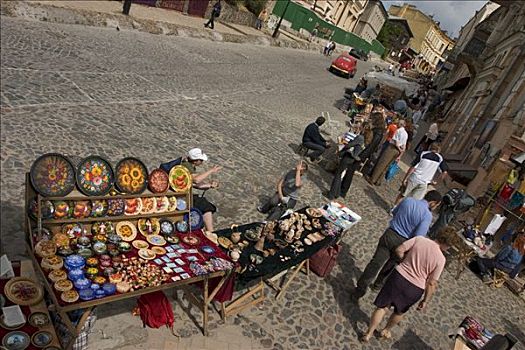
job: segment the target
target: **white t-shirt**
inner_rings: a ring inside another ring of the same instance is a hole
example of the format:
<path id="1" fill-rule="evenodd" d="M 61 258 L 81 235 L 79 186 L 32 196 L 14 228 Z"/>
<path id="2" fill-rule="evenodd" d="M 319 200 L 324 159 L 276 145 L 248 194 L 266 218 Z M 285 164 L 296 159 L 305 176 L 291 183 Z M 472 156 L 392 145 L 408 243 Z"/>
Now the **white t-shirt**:
<path id="1" fill-rule="evenodd" d="M 408 135 L 404 127 L 399 127 L 396 131 L 391 141 L 391 143 L 393 143 L 403 150 L 405 150 L 406 144 L 408 139 Z"/>
<path id="2" fill-rule="evenodd" d="M 447 166 L 442 156 L 438 153 L 430 151 L 424 151 L 416 158 L 412 164 L 414 171 L 409 178 L 411 182 L 426 185 L 430 183 L 434 177 L 437 170 L 439 169 L 443 172 L 448 170 Z"/>
<path id="3" fill-rule="evenodd" d="M 491 221 L 485 230 L 484 234 L 489 234 L 494 235 L 498 230 L 506 219 L 506 217 L 502 215 L 498 214 L 495 214 Z"/>

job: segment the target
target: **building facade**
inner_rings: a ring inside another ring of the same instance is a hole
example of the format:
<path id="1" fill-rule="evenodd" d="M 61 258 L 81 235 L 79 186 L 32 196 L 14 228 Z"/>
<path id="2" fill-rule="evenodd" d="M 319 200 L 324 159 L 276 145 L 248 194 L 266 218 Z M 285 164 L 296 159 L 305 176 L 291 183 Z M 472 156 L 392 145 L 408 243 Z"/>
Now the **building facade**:
<path id="1" fill-rule="evenodd" d="M 372 42 L 375 38 L 376 39 L 388 16 L 388 14 L 381 1 L 379 0 L 369 0 L 364 12 L 360 17 L 355 29 L 354 33 L 358 35 L 364 39 L 368 42 Z"/>
<path id="2" fill-rule="evenodd" d="M 495 172 L 502 173 L 502 169 L 512 168 L 510 159 L 517 154 L 525 151 L 525 30 L 525 2 L 517 1 L 495 1 L 500 6 L 481 21 L 462 33 L 459 49 L 454 51 L 449 60 L 454 66 L 445 82 L 453 86 L 444 89 L 454 90 L 445 107 L 441 129 L 447 133 L 443 143 L 443 151 L 451 158 L 455 158 L 466 169 L 475 173 L 475 177 L 468 183 L 468 190 L 474 195 L 481 195 L 488 187 Z"/>
<path id="3" fill-rule="evenodd" d="M 364 12 L 369 0 L 311 0 L 311 8 L 323 18 L 329 22 L 344 30 L 352 32 L 354 31 L 358 23 L 360 17 Z"/>
<path id="4" fill-rule="evenodd" d="M 454 41 L 439 27 L 439 23 L 436 23 L 432 17 L 425 14 L 413 5 L 405 4 L 401 6 L 395 5 L 391 5 L 388 14 L 406 19 L 414 35 L 409 44 L 411 49 L 419 54 L 414 63 L 418 71 L 428 74 L 435 70 L 439 63 L 445 61 L 446 53 L 452 49 L 454 45 Z"/>

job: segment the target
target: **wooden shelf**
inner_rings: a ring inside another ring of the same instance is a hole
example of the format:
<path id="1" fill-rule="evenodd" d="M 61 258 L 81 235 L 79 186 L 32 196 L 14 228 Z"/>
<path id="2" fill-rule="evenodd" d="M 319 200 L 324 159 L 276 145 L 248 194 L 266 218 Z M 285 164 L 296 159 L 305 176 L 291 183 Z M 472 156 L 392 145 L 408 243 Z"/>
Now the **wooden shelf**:
<path id="1" fill-rule="evenodd" d="M 146 214 L 132 215 L 110 216 L 98 217 L 94 217 L 74 219 L 54 219 L 42 220 L 42 224 L 46 225 L 70 223 L 100 222 L 111 221 L 119 221 L 139 219 L 143 218 L 164 217 L 181 216 L 190 212 L 189 210 L 184 210 L 182 211 L 169 212 L 157 213 Z"/>
<path id="2" fill-rule="evenodd" d="M 96 196 L 88 196 L 84 195 L 77 190 L 73 190 L 71 193 L 66 196 L 62 197 L 49 197 L 39 196 L 41 200 L 60 201 L 84 201 L 88 200 L 113 199 L 122 199 L 143 198 L 152 197 L 175 196 L 186 196 L 190 193 L 186 192 L 175 192 L 170 190 L 163 193 L 153 193 L 147 190 L 139 194 L 124 194 Z"/>

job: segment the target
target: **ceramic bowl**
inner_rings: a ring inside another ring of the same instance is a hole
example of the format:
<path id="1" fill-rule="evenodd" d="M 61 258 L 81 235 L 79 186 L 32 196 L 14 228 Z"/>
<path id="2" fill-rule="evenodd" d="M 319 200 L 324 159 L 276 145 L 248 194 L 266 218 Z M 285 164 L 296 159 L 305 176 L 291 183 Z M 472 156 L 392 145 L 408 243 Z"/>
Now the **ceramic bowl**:
<path id="1" fill-rule="evenodd" d="M 74 269 L 69 271 L 68 276 L 69 279 L 74 282 L 75 281 L 79 279 L 81 279 L 85 277 L 84 272 L 82 269 Z"/>
<path id="2" fill-rule="evenodd" d="M 69 270 L 83 268 L 85 265 L 85 258 L 80 255 L 70 255 L 65 259 L 64 266 Z"/>
<path id="3" fill-rule="evenodd" d="M 116 285 L 112 283 L 105 283 L 102 287 L 102 288 L 104 292 L 107 296 L 115 294 L 116 290 Z"/>
<path id="4" fill-rule="evenodd" d="M 106 244 L 102 242 L 97 242 L 93 244 L 93 250 L 94 250 L 96 254 L 101 255 L 101 254 L 105 254 L 107 250 Z"/>
<path id="5" fill-rule="evenodd" d="M 81 300 L 87 301 L 91 300 L 95 298 L 95 291 L 90 288 L 86 288 L 79 291 L 79 296 Z"/>
<path id="6" fill-rule="evenodd" d="M 82 290 L 88 288 L 90 288 L 91 284 L 91 282 L 89 279 L 85 278 L 81 278 L 75 281 L 74 280 L 74 285 L 77 290 Z"/>
<path id="7" fill-rule="evenodd" d="M 95 298 L 98 299 L 102 298 L 106 296 L 106 294 L 104 290 L 104 289 L 101 288 L 95 291 Z"/>

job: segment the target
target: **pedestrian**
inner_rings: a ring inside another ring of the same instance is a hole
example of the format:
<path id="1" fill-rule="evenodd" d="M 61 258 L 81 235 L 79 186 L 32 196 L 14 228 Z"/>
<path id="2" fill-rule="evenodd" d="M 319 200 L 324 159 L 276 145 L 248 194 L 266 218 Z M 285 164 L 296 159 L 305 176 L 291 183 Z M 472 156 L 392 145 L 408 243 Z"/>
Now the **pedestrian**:
<path id="1" fill-rule="evenodd" d="M 314 28 L 310 34 L 309 41 L 312 42 L 317 36 L 319 31 L 318 29 L 319 25 L 317 22 Z"/>
<path id="2" fill-rule="evenodd" d="M 351 141 L 343 147 L 339 153 L 340 158 L 339 163 L 334 175 L 329 192 L 326 197 L 330 200 L 340 197 L 346 197 L 352 181 L 354 173 L 360 162 L 359 154 L 364 150 L 364 137 L 360 129 L 357 136 Z"/>
<path id="3" fill-rule="evenodd" d="M 206 180 L 209 176 L 216 173 L 221 170 L 221 166 L 215 166 L 206 171 L 201 173 L 197 173 L 197 167 L 201 166 L 208 158 L 200 148 L 194 148 L 189 150 L 187 156 L 182 158 L 181 165 L 185 166 L 190 172 L 192 174 L 193 188 L 205 190 L 214 188 L 218 188 L 219 184 L 217 181 L 212 181 Z M 213 214 L 217 210 L 216 206 L 205 198 L 194 193 L 192 203 L 194 208 L 199 209 L 203 215 L 204 226 L 207 232 L 214 232 L 213 221 Z"/>
<path id="4" fill-rule="evenodd" d="M 494 269 L 498 269 L 509 274 L 520 264 L 525 254 L 525 234 L 520 234 L 511 245 L 506 245 L 498 252 L 494 258 L 485 258 L 477 257 L 477 263 L 483 282 L 489 282 L 494 274 Z"/>
<path id="5" fill-rule="evenodd" d="M 352 299 L 356 301 L 366 294 L 368 286 L 373 282 L 375 289 L 379 288 L 382 284 L 385 278 L 392 270 L 396 263 L 394 252 L 397 247 L 406 241 L 414 237 L 421 236 L 426 236 L 432 220 L 432 211 L 441 203 L 441 194 L 437 191 L 433 190 L 428 192 L 422 200 L 417 200 L 413 198 L 405 198 L 393 211 L 393 217 L 388 227 L 380 238 L 375 253 L 358 280 L 356 288 L 352 294 Z"/>
<path id="6" fill-rule="evenodd" d="M 222 9 L 221 0 L 218 0 L 213 7 L 212 10 L 209 21 L 204 25 L 204 26 L 208 28 L 214 29 L 214 22 L 215 18 L 219 17 Z"/>
<path id="7" fill-rule="evenodd" d="M 398 121 L 398 127 L 393 137 L 389 142 L 384 150 L 382 154 L 379 158 L 375 166 L 371 176 L 368 180 L 374 185 L 379 186 L 381 181 L 381 179 L 384 175 L 389 165 L 395 160 L 399 161 L 406 148 L 406 144 L 408 139 L 408 135 L 405 129 L 405 120 L 402 119 Z"/>
<path id="8" fill-rule="evenodd" d="M 329 50 L 330 50 L 332 41 L 330 40 L 329 39 L 325 46 L 323 52 L 324 55 L 327 56 L 328 56 Z"/>
<path id="9" fill-rule="evenodd" d="M 420 153 L 429 149 L 430 145 L 434 142 L 436 142 L 439 136 L 439 131 L 438 124 L 436 123 L 432 123 L 429 127 L 429 128 L 427 132 L 420 141 L 416 147 L 415 150 L 416 153 Z"/>
<path id="10" fill-rule="evenodd" d="M 383 113 L 377 110 L 377 107 L 372 113 L 370 117 L 371 121 L 372 133 L 372 138 L 363 151 L 359 156 L 364 166 L 367 166 L 369 161 L 372 156 L 378 149 L 381 143 L 385 129 L 385 122 Z"/>
<path id="11" fill-rule="evenodd" d="M 267 220 L 275 220 L 279 219 L 286 209 L 293 209 L 295 206 L 299 198 L 299 194 L 300 190 L 303 185 L 303 178 L 308 169 L 308 164 L 302 161 L 299 161 L 295 168 L 289 171 L 282 177 L 278 180 L 276 188 L 276 192 L 266 203 L 261 206 L 257 207 L 258 211 L 264 214 L 268 214 Z"/>
<path id="12" fill-rule="evenodd" d="M 353 92 L 359 95 L 364 91 L 367 89 L 368 83 L 367 79 L 364 77 L 362 77 L 359 81 L 358 85 L 355 88 Z"/>
<path id="13" fill-rule="evenodd" d="M 378 96 L 380 94 L 381 86 L 380 84 L 376 84 L 375 86 L 370 86 L 365 89 L 360 95 L 361 98 L 366 99 L 370 99 L 374 97 L 374 96 Z"/>
<path id="14" fill-rule="evenodd" d="M 393 311 L 385 327 L 380 333 L 380 338 L 391 339 L 391 330 L 404 318 L 404 314 L 414 305 L 419 302 L 417 309 L 424 310 L 432 298 L 437 288 L 439 279 L 445 266 L 446 260 L 444 253 L 453 245 L 455 234 L 453 228 L 448 228 L 439 234 L 435 241 L 425 237 L 415 237 L 401 244 L 395 251 L 397 258 L 402 260 L 389 277 L 374 301 L 376 308 L 372 315 L 368 329 L 360 339 L 363 343 L 369 341 L 389 309 L 393 307 Z"/>
<path id="15" fill-rule="evenodd" d="M 333 52 L 334 52 L 336 47 L 336 43 L 333 41 L 331 41 L 331 44 L 328 51 L 328 56 L 331 56 Z"/>
<path id="16" fill-rule="evenodd" d="M 321 126 L 325 123 L 326 119 L 324 117 L 320 116 L 312 123 L 307 126 L 303 134 L 302 143 L 303 146 L 312 151 L 309 157 L 312 163 L 317 163 L 320 161 L 320 157 L 329 146 L 329 143 L 321 136 L 319 128 Z"/>
<path id="17" fill-rule="evenodd" d="M 441 173 L 441 180 L 444 180 L 447 174 L 448 168 L 444 159 L 440 152 L 440 144 L 432 144 L 431 149 L 422 153 L 414 159 L 412 165 L 408 170 L 402 182 L 402 190 L 396 199 L 394 207 L 400 203 L 403 198 L 410 197 L 417 199 L 422 199 L 426 193 L 429 184 L 437 185 L 433 180 L 435 175 L 439 169 Z"/>
<path id="18" fill-rule="evenodd" d="M 268 17 L 268 12 L 266 8 L 264 8 L 261 12 L 256 20 L 256 28 L 257 30 L 261 30 Z"/>
<path id="19" fill-rule="evenodd" d="M 403 116 L 406 114 L 408 106 L 407 102 L 402 98 L 401 98 L 397 100 L 396 100 L 393 106 L 393 111 Z"/>

